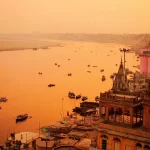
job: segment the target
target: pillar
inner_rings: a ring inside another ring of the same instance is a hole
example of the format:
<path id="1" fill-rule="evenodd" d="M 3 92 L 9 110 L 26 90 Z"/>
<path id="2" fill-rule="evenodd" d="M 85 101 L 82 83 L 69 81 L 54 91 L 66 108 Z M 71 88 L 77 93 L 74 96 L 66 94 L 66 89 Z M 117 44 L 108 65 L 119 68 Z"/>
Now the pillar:
<path id="1" fill-rule="evenodd" d="M 130 125 L 133 125 L 133 108 L 130 108 Z"/>

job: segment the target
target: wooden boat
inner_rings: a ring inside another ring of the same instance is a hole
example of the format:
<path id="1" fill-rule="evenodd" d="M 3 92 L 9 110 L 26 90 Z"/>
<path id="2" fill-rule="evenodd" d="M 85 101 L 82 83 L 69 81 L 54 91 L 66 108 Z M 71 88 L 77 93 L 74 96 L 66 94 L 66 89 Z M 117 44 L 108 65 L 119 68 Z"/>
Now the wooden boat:
<path id="1" fill-rule="evenodd" d="M 81 98 L 81 94 L 80 94 L 76 96 L 76 99 L 80 99 Z"/>
<path id="2" fill-rule="evenodd" d="M 103 82 L 104 80 L 105 82 L 106 78 L 103 74 L 102 79 Z"/>
<path id="3" fill-rule="evenodd" d="M 70 98 L 75 98 L 76 97 L 74 93 L 69 91 L 68 96 Z"/>
<path id="4" fill-rule="evenodd" d="M 110 78 L 113 79 L 114 79 L 114 75 L 110 75 Z"/>
<path id="5" fill-rule="evenodd" d="M 86 71 L 89 73 L 91 73 L 91 71 Z"/>
<path id="6" fill-rule="evenodd" d="M 88 99 L 88 97 L 87 96 L 83 96 L 82 99 L 82 101 L 84 101 Z"/>
<path id="7" fill-rule="evenodd" d="M 72 74 L 70 73 L 68 73 L 68 76 L 72 76 Z"/>
<path id="8" fill-rule="evenodd" d="M 33 50 L 37 50 L 37 48 L 33 48 Z"/>
<path id="9" fill-rule="evenodd" d="M 28 118 L 28 114 L 20 114 L 22 115 L 18 115 L 16 118 L 16 122 L 23 121 L 27 119 Z"/>
<path id="10" fill-rule="evenodd" d="M 7 98 L 5 97 L 0 97 L 0 102 L 6 102 L 7 100 Z"/>
<path id="11" fill-rule="evenodd" d="M 49 84 L 48 87 L 52 87 L 56 85 L 54 84 Z"/>

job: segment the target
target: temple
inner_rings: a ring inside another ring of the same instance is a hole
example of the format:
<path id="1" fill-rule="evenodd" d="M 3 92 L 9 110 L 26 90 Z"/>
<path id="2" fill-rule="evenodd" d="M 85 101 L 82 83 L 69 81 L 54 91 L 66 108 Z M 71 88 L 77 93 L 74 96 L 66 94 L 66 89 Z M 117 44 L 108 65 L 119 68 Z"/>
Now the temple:
<path id="1" fill-rule="evenodd" d="M 126 74 L 125 73 L 125 69 L 123 65 L 122 59 L 121 57 L 121 61 L 119 69 L 117 74 L 116 75 L 114 80 L 112 89 L 115 91 L 128 91 L 129 89 L 129 87 Z"/>

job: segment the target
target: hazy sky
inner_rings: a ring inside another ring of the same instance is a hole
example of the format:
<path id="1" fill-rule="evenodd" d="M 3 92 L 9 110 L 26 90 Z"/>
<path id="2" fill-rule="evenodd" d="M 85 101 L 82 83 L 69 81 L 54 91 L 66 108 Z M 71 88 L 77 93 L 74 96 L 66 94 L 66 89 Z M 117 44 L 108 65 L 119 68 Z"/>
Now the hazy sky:
<path id="1" fill-rule="evenodd" d="M 33 32 L 48 33 L 109 33 L 150 33 L 150 0 L 0 0 L 0 33 L 29 33 Z"/>

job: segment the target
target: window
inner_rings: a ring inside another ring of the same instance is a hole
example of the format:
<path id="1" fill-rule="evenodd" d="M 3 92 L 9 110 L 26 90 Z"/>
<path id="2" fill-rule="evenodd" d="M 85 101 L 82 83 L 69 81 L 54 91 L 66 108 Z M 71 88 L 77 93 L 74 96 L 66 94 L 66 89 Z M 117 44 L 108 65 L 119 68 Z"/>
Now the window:
<path id="1" fill-rule="evenodd" d="M 139 143 L 137 143 L 136 146 L 136 150 L 142 150 L 142 145 Z"/>
<path id="2" fill-rule="evenodd" d="M 102 150 L 107 150 L 107 140 L 102 139 Z"/>
<path id="3" fill-rule="evenodd" d="M 144 51 L 143 50 L 143 54 L 150 54 L 150 51 L 148 50 Z"/>
<path id="4" fill-rule="evenodd" d="M 131 150 L 131 146 L 126 145 L 125 148 L 125 150 Z"/>
<path id="5" fill-rule="evenodd" d="M 120 150 L 120 142 L 115 142 L 114 145 L 114 150 Z"/>
<path id="6" fill-rule="evenodd" d="M 101 135 L 101 138 L 109 139 L 108 138 L 106 135 Z"/>
<path id="7" fill-rule="evenodd" d="M 101 115 L 104 116 L 105 116 L 105 107 L 103 105 L 101 108 Z"/>
<path id="8" fill-rule="evenodd" d="M 120 150 L 120 142 L 121 142 L 119 138 L 114 138 L 114 143 L 115 141 L 114 146 L 114 150 Z"/>
<path id="9" fill-rule="evenodd" d="M 146 145 L 144 146 L 144 150 L 150 150 L 150 146 Z"/>

